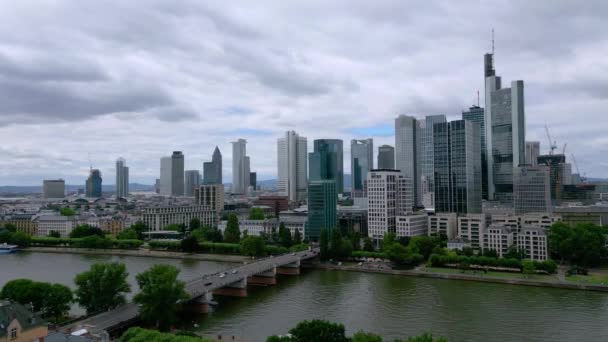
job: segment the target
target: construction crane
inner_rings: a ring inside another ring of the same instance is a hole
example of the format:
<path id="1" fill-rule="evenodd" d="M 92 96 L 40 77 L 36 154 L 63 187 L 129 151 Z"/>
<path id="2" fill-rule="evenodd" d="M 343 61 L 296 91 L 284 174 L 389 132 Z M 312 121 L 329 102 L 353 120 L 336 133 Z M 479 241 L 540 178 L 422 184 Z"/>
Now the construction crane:
<path id="1" fill-rule="evenodd" d="M 556 141 L 553 140 L 551 136 L 547 125 L 545 125 L 545 129 L 546 133 L 549 143 L 550 150 L 548 154 L 553 155 L 554 151 L 557 149 L 557 145 Z"/>
<path id="2" fill-rule="evenodd" d="M 582 183 L 583 183 L 586 181 L 586 177 L 582 174 L 581 173 L 579 169 L 578 164 L 575 158 L 574 154 L 571 153 L 570 155 L 572 159 L 574 165 L 576 169 L 576 171 L 579 176 Z"/>

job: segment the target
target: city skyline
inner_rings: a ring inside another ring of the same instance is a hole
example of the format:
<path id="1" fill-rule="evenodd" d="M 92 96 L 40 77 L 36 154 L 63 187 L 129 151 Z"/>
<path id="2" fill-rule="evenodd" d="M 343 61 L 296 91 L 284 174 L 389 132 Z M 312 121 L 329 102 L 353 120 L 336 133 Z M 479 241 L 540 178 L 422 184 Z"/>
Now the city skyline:
<path id="1" fill-rule="evenodd" d="M 427 115 L 445 114 L 448 120 L 458 119 L 462 111 L 477 103 L 477 90 L 482 94 L 479 103 L 484 107 L 483 54 L 491 51 L 490 29 L 496 29 L 496 70 L 507 80 L 524 79 L 526 86 L 526 140 L 541 142 L 541 155 L 549 149 L 543 126 L 547 123 L 560 149 L 567 142 L 567 155 L 574 152 L 581 171 L 591 177 L 605 177 L 603 156 L 608 152 L 608 141 L 602 136 L 603 128 L 593 123 L 601 121 L 606 102 L 602 55 L 608 44 L 601 37 L 601 19 L 608 12 L 601 2 L 583 5 L 555 4 L 549 12 L 533 4 L 513 3 L 503 6 L 473 3 L 435 5 L 429 3 L 405 12 L 397 2 L 393 7 L 375 8 L 363 3 L 328 6 L 313 3 L 305 8 L 286 8 L 270 3 L 244 16 L 238 3 L 218 10 L 193 3 L 172 8 L 178 17 L 187 15 L 192 28 L 209 37 L 207 44 L 201 44 L 160 6 L 140 11 L 137 5 L 124 4 L 117 8 L 61 3 L 36 5 L 49 14 L 43 18 L 17 5 L 3 3 L 5 24 L 11 27 L 0 52 L 5 102 L 0 121 L 0 133 L 4 138 L 0 153 L 0 185 L 39 185 L 43 179 L 62 178 L 69 184 L 84 184 L 89 168 L 88 156 L 103 175 L 113 175 L 115 158 L 122 156 L 129 161 L 131 182 L 153 184 L 158 175 L 158 159 L 174 150 L 184 151 L 187 169 L 198 169 L 216 144 L 223 151 L 230 151 L 230 141 L 239 138 L 247 139 L 251 166 L 260 180 L 276 178 L 276 156 L 266 152 L 286 130 L 296 130 L 311 142 L 317 139 L 374 139 L 376 146 L 395 144 L 390 122 L 400 113 L 421 119 Z M 160 27 L 164 34 L 147 39 L 131 39 L 115 34 L 129 25 L 113 14 L 117 9 L 148 24 L 129 29 L 135 37 L 148 37 Z M 304 10 L 313 15 L 311 25 L 336 34 L 319 37 L 302 25 L 299 13 Z M 57 28 L 40 35 L 27 21 Z M 231 156 L 225 153 L 224 180 L 231 179 Z M 192 63 L 168 52 L 167 46 L 182 50 Z M 344 146 L 344 169 L 350 170 L 350 146 Z M 65 37 L 76 37 L 82 49 L 70 49 Z M 446 20 L 430 25 L 427 18 L 440 14 Z M 35 95 L 45 106 L 37 106 L 26 100 Z M 356 48 L 351 45 L 352 38 L 362 39 Z M 427 62 L 442 55 L 440 64 Z M 368 24 L 348 26 L 348 20 Z M 547 24 L 560 19 L 560 28 Z M 475 23 L 461 20 L 475 16 Z M 23 140 L 23 131 L 33 138 Z M 454 31 L 453 22 L 462 23 Z M 246 32 L 250 40 L 239 37 Z M 269 22 L 268 17 L 283 19 Z"/>

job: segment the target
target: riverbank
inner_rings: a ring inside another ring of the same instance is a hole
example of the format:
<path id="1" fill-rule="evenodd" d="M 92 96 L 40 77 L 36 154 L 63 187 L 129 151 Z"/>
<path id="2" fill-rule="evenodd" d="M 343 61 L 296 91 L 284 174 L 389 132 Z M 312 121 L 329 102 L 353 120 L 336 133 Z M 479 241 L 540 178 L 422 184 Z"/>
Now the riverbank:
<path id="1" fill-rule="evenodd" d="M 80 248 L 58 247 L 31 247 L 23 249 L 24 251 L 66 254 L 78 254 L 123 256 L 146 257 L 195 260 L 206 261 L 215 261 L 240 263 L 251 259 L 247 256 L 235 255 L 213 254 L 186 253 L 170 251 L 166 251 L 142 249 L 133 250 L 117 249 L 92 249 Z"/>
<path id="2" fill-rule="evenodd" d="M 423 268 L 410 270 L 397 270 L 388 268 L 378 269 L 359 266 L 339 265 L 321 263 L 317 264 L 303 264 L 302 266 L 306 268 L 325 270 L 335 270 L 356 272 L 374 273 L 439 279 L 473 281 L 479 282 L 529 286 L 558 288 L 565 289 L 594 291 L 599 292 L 608 292 L 608 286 L 560 281 L 559 280 L 551 281 L 532 279 L 497 277 L 470 274 L 458 273 L 443 273 L 436 270 L 431 271 L 427 271 Z"/>

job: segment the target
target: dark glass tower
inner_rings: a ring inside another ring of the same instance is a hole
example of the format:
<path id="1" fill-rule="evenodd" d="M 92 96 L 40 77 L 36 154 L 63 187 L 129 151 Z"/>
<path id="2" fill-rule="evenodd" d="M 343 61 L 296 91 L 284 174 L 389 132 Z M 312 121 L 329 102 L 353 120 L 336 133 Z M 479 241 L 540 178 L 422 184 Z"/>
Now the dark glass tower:
<path id="1" fill-rule="evenodd" d="M 343 144 L 342 140 L 336 139 L 319 139 L 314 141 L 314 152 L 309 153 L 309 180 L 334 180 L 336 185 L 336 189 L 338 193 L 343 193 L 344 188 L 343 185 L 344 174 L 343 167 Z"/>
<path id="2" fill-rule="evenodd" d="M 203 162 L 203 184 L 222 184 L 222 156 L 220 150 L 216 145 L 212 158 L 212 162 Z"/>
<path id="3" fill-rule="evenodd" d="M 488 171 L 488 167 L 486 155 L 486 138 L 485 117 L 484 108 L 477 106 L 471 106 L 468 111 L 462 111 L 462 119 L 465 120 L 474 122 L 480 124 L 481 155 L 482 179 L 482 198 L 488 200 L 488 177 L 487 173 Z"/>
<path id="4" fill-rule="evenodd" d="M 94 198 L 98 198 L 102 196 L 102 181 L 101 172 L 97 169 L 91 169 L 90 174 L 86 181 L 86 197 Z"/>
<path id="5" fill-rule="evenodd" d="M 328 239 L 337 224 L 337 191 L 335 182 L 332 180 L 314 180 L 309 182 L 308 187 L 308 216 L 306 232 L 306 237 L 312 241 L 318 241 L 322 230 L 328 234 Z"/>

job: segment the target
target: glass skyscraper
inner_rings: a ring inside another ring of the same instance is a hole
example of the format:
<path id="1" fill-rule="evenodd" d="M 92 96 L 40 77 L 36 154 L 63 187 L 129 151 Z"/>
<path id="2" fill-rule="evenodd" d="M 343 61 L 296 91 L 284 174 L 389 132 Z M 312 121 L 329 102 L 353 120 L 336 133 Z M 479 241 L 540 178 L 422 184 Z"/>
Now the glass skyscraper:
<path id="1" fill-rule="evenodd" d="M 445 115 L 433 115 L 431 116 L 426 116 L 424 121 L 422 141 L 422 154 L 420 159 L 421 163 L 422 177 L 421 176 L 422 190 L 422 202 L 425 207 L 430 208 L 434 208 L 434 148 L 433 139 L 434 135 L 433 130 L 433 125 L 437 123 L 443 123 L 447 121 Z"/>
<path id="2" fill-rule="evenodd" d="M 482 180 L 482 196 L 484 199 L 488 199 L 488 177 L 487 173 L 488 167 L 486 153 L 486 138 L 485 117 L 484 108 L 477 106 L 471 106 L 468 111 L 462 111 L 462 119 L 478 123 L 480 126 L 481 154 Z"/>
<path id="3" fill-rule="evenodd" d="M 377 169 L 391 169 L 391 170 L 395 169 L 395 150 L 393 146 L 387 145 L 383 145 L 378 148 L 377 165 Z"/>
<path id="4" fill-rule="evenodd" d="M 222 156 L 220 151 L 218 147 L 216 146 L 212 156 L 212 162 L 203 162 L 203 184 L 222 184 Z"/>
<path id="5" fill-rule="evenodd" d="M 101 172 L 97 169 L 91 169 L 90 174 L 86 181 L 86 197 L 93 198 L 98 198 L 102 196 L 102 181 Z"/>
<path id="6" fill-rule="evenodd" d="M 306 232 L 306 237 L 312 241 L 319 241 L 322 229 L 328 234 L 328 242 L 332 231 L 336 228 L 337 222 L 337 188 L 334 180 L 311 180 L 308 184 L 308 216 Z"/>
<path id="7" fill-rule="evenodd" d="M 367 174 L 373 167 L 373 139 L 358 140 L 351 140 L 351 192 L 364 191 L 364 184 L 367 179 Z"/>
<path id="8" fill-rule="evenodd" d="M 319 139 L 314 141 L 314 152 L 309 153 L 309 180 L 334 180 L 336 184 L 336 191 L 342 194 L 344 189 L 343 184 L 344 175 L 343 166 L 343 144 L 342 140 L 336 139 Z"/>

